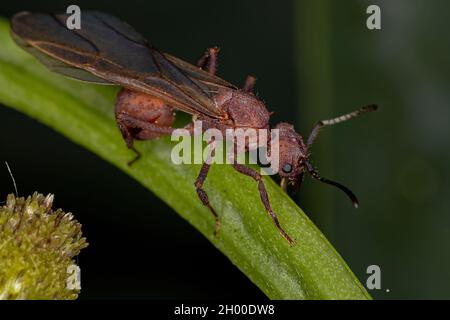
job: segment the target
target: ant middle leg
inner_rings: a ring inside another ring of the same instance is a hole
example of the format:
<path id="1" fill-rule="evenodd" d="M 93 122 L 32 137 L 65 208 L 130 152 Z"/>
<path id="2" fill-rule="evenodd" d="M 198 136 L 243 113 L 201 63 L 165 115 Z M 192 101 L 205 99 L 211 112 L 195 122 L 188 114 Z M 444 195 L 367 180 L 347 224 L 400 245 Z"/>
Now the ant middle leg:
<path id="1" fill-rule="evenodd" d="M 206 51 L 198 61 L 197 66 L 203 69 L 206 67 L 208 71 L 211 75 L 215 75 L 217 71 L 217 60 L 219 49 L 218 47 L 214 47 L 212 48 L 208 48 Z"/>
<path id="2" fill-rule="evenodd" d="M 256 171 L 244 165 L 233 162 L 233 166 L 235 170 L 242 174 L 246 175 L 252 178 L 258 182 L 258 188 L 260 195 L 261 200 L 266 210 L 272 219 L 272 220 L 279 232 L 288 242 L 292 246 L 295 242 L 284 230 L 281 226 L 279 222 L 278 218 L 276 214 L 271 207 L 268 195 L 261 175 Z"/>
<path id="3" fill-rule="evenodd" d="M 220 219 L 217 213 L 210 203 L 209 198 L 206 192 L 203 188 L 204 183 L 207 177 L 210 167 L 211 160 L 214 155 L 214 149 L 210 149 L 212 150 L 208 156 L 208 160 L 203 163 L 201 169 L 197 178 L 194 184 L 195 185 L 198 196 L 203 204 L 209 208 L 215 219 L 215 228 L 214 235 L 217 237 L 219 234 L 221 224 Z M 214 143 L 209 142 L 211 146 L 212 143 L 212 148 L 214 148 Z"/>

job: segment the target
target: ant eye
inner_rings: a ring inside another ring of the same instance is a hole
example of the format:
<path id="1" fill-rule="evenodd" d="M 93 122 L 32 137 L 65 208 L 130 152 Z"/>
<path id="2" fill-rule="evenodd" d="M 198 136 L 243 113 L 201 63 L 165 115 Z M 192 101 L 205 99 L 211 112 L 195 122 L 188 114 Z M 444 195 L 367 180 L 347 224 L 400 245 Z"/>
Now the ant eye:
<path id="1" fill-rule="evenodd" d="M 290 173 L 292 170 L 292 165 L 288 164 L 285 164 L 282 169 L 283 172 L 286 173 Z"/>

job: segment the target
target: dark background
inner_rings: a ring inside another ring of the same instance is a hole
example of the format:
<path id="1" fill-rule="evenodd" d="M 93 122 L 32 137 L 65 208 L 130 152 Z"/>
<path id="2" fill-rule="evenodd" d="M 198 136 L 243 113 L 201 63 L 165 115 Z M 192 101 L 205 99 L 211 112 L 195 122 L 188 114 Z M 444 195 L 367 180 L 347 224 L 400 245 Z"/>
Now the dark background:
<path id="1" fill-rule="evenodd" d="M 334 189 L 307 180 L 300 195 L 295 197 L 341 254 L 364 285 L 367 265 L 380 265 L 382 273 L 382 289 L 369 292 L 376 298 L 450 298 L 449 170 L 450 114 L 450 41 L 448 31 L 450 3 L 444 0 L 344 1 L 321 0 L 287 1 L 247 0 L 243 1 L 16 1 L 2 3 L 0 14 L 7 17 L 20 10 L 62 12 L 71 4 L 78 4 L 82 10 L 95 9 L 114 14 L 131 24 L 161 49 L 189 61 L 195 61 L 208 46 L 220 46 L 219 76 L 239 85 L 248 73 L 258 76 L 257 91 L 274 115 L 273 122 L 286 121 L 295 123 L 300 132 L 306 135 L 315 121 L 345 113 L 366 104 L 376 103 L 381 106 L 380 112 L 324 131 L 314 149 L 314 159 L 322 174 L 350 186 L 360 198 L 361 208 L 354 212 L 345 197 Z M 20 195 L 27 195 L 35 191 L 56 194 L 56 206 L 75 213 L 90 244 L 78 257 L 82 270 L 82 298 L 184 298 L 239 298 L 264 299 L 264 295 L 235 267 L 205 239 L 157 198 L 122 172 L 42 125 L 8 108 L 0 107 L 0 160 L 9 162 L 18 184 Z M 369 31 L 366 27 L 366 7 L 377 3 L 382 9 L 382 31 Z M 6 169 L 0 171 L 0 196 L 5 197 L 13 188 Z"/>

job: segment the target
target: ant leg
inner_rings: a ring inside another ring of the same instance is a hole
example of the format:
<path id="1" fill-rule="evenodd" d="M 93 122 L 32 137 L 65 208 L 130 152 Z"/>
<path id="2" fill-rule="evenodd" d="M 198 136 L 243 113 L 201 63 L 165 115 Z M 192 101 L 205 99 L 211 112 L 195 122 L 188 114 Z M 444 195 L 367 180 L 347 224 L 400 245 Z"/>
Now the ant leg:
<path id="1" fill-rule="evenodd" d="M 120 130 L 128 148 L 132 150 L 135 154 L 135 156 L 132 160 L 127 163 L 129 167 L 134 164 L 138 160 L 141 158 L 141 154 L 134 146 L 134 140 L 137 139 L 143 140 L 152 139 L 159 136 L 171 134 L 175 128 L 169 127 L 159 126 L 133 117 L 124 113 L 118 113 L 116 117 L 118 124 Z M 136 130 L 136 133 L 132 132 Z"/>
<path id="2" fill-rule="evenodd" d="M 134 139 L 131 131 L 129 127 L 128 127 L 121 121 L 119 117 L 117 117 L 118 126 L 123 138 L 124 138 L 127 147 L 135 153 L 135 157 L 126 164 L 130 166 L 135 163 L 135 162 L 141 158 L 141 154 L 134 146 Z"/>
<path id="3" fill-rule="evenodd" d="M 135 153 L 135 157 L 126 164 L 129 166 L 131 166 L 137 161 L 141 158 L 142 155 L 133 145 L 130 149 Z"/>
<path id="4" fill-rule="evenodd" d="M 214 208 L 210 205 L 209 199 L 207 193 L 204 191 L 203 186 L 204 182 L 206 179 L 210 166 L 209 164 L 205 163 L 203 163 L 202 167 L 198 176 L 195 182 L 196 191 L 202 203 L 209 208 L 215 219 L 215 230 L 214 235 L 217 237 L 219 233 L 220 229 L 220 225 L 221 225 L 219 216 L 218 215 Z"/>
<path id="5" fill-rule="evenodd" d="M 126 144 L 128 148 L 134 152 L 135 153 L 135 157 L 126 164 L 130 166 L 135 163 L 135 162 L 141 158 L 141 154 L 134 146 L 134 138 L 130 128 L 124 124 L 122 120 L 118 117 L 117 116 L 117 121 L 119 129 Z"/>
<path id="6" fill-rule="evenodd" d="M 258 182 L 258 187 L 261 199 L 267 212 L 268 212 L 280 234 L 286 239 L 291 246 L 295 243 L 294 242 L 281 226 L 279 222 L 278 218 L 276 214 L 271 207 L 267 192 L 261 175 L 256 171 L 241 164 L 233 163 L 233 167 L 240 173 L 248 176 L 253 178 L 254 180 Z"/>
<path id="7" fill-rule="evenodd" d="M 220 219 L 217 213 L 214 208 L 210 205 L 209 198 L 207 194 L 203 188 L 203 185 L 207 177 L 209 170 L 210 166 L 210 162 L 211 156 L 207 156 L 209 161 L 204 162 L 202 166 L 199 174 L 194 184 L 195 185 L 198 196 L 203 204 L 209 208 L 215 219 L 215 230 L 214 235 L 217 237 L 219 233 L 221 224 Z"/>
<path id="8" fill-rule="evenodd" d="M 166 126 L 162 126 L 152 123 L 147 122 L 134 117 L 120 112 L 117 116 L 117 120 L 121 125 L 125 125 L 129 129 L 133 128 L 138 129 L 144 131 L 135 135 L 135 136 L 142 140 L 146 139 L 156 138 L 150 135 L 153 135 L 151 134 L 160 136 L 165 135 L 170 135 L 176 128 Z"/>
<path id="9" fill-rule="evenodd" d="M 254 87 L 257 79 L 254 76 L 248 75 L 245 82 L 243 89 L 245 92 L 249 93 L 253 93 Z"/>
<path id="10" fill-rule="evenodd" d="M 206 67 L 208 71 L 211 75 L 215 75 L 217 71 L 217 58 L 219 50 L 219 48 L 218 47 L 214 47 L 212 48 L 208 48 L 206 52 L 203 55 L 197 62 L 197 66 L 203 69 Z"/>
<path id="11" fill-rule="evenodd" d="M 308 138 L 307 143 L 307 147 L 309 148 L 313 143 L 317 136 L 319 132 L 324 126 L 328 126 L 340 123 L 357 117 L 365 113 L 376 111 L 379 107 L 376 105 L 369 105 L 362 108 L 352 112 L 332 119 L 319 121 L 314 126 Z"/>
<path id="12" fill-rule="evenodd" d="M 134 159 L 127 164 L 130 166 L 142 156 L 137 149 L 133 146 L 134 140 L 147 140 L 156 138 L 160 136 L 169 134 L 174 130 L 171 127 L 175 119 L 174 109 L 168 106 L 163 100 L 154 97 L 150 95 L 123 88 L 117 95 L 115 110 L 116 121 L 128 148 L 134 151 L 136 155 Z"/>
<path id="13" fill-rule="evenodd" d="M 198 68 L 204 69 L 206 67 L 209 57 L 209 51 L 207 50 L 198 60 L 196 64 Z"/>

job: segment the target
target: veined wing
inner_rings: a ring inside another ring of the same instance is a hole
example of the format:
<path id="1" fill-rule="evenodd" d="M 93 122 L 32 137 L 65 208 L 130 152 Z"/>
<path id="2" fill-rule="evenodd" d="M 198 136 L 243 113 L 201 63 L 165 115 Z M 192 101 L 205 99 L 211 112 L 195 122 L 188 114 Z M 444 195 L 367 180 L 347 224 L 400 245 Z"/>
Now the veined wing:
<path id="1" fill-rule="evenodd" d="M 21 12 L 15 15 L 12 20 L 12 34 L 17 43 L 34 55 L 50 69 L 59 73 L 78 79 L 93 82 L 118 84 L 130 89 L 146 93 L 161 98 L 170 105 L 183 111 L 193 114 L 200 114 L 212 117 L 221 117 L 222 113 L 215 103 L 211 91 L 211 82 L 226 86 L 230 86 L 226 82 L 199 69 L 195 73 L 194 66 L 175 58 L 171 60 L 155 48 L 130 26 L 113 16 L 104 13 L 93 11 L 82 11 L 81 16 L 81 29 L 69 30 L 66 26 L 67 14 L 54 15 L 38 13 Z"/>

